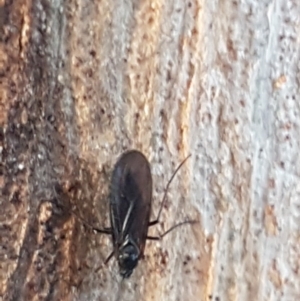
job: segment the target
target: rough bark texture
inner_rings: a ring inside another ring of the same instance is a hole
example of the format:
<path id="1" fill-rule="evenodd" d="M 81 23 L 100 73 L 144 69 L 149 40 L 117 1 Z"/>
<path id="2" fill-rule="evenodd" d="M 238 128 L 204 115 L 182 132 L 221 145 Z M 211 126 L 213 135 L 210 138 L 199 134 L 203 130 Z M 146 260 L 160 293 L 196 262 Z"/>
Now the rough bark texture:
<path id="1" fill-rule="evenodd" d="M 287 0 L 259 1 L 185 1 L 181 0 L 155 1 L 126 1 L 0 0 L 0 300 L 253 300 L 299 300 L 300 212 L 300 165 L 299 148 L 300 136 L 299 65 L 300 57 L 299 30 L 300 2 Z M 126 149 L 140 149 L 151 162 L 154 185 L 153 214 L 157 212 L 166 183 L 177 165 L 191 152 L 192 156 L 171 185 L 167 205 L 163 212 L 162 225 L 150 232 L 162 231 L 178 221 L 188 218 L 199 219 L 200 224 L 180 228 L 169 235 L 161 242 L 147 242 L 145 259 L 140 262 L 130 279 L 121 282 L 114 258 L 106 267 L 102 264 L 112 248 L 109 237 L 95 234 L 70 213 L 74 209 L 83 219 L 96 226 L 108 226 L 108 189 L 111 170 L 119 155 Z"/>

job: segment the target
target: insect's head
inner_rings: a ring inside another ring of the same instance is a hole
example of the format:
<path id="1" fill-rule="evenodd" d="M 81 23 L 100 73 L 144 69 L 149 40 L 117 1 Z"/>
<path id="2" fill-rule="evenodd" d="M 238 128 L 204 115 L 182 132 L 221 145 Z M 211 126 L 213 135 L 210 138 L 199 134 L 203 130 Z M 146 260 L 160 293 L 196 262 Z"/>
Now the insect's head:
<path id="1" fill-rule="evenodd" d="M 127 278 L 131 275 L 133 270 L 137 265 L 139 258 L 139 252 L 140 254 L 138 247 L 133 243 L 129 241 L 126 242 L 126 243 L 121 246 L 119 250 L 118 261 L 119 266 L 120 270 L 120 274 L 123 278 Z"/>

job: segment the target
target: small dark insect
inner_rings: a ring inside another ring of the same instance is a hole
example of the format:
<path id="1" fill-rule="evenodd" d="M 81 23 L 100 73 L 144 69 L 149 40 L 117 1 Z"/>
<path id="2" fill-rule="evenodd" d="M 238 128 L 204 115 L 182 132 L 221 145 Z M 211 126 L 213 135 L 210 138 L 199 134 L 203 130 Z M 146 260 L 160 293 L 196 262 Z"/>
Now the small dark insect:
<path id="1" fill-rule="evenodd" d="M 178 226 L 188 223 L 194 223 L 194 221 L 186 221 L 175 225 L 161 235 L 156 237 L 147 236 L 149 227 L 158 223 L 166 198 L 168 188 L 175 175 L 181 167 L 190 156 L 187 157 L 177 168 L 173 174 L 167 185 L 162 202 L 157 217 L 154 221 L 150 221 L 151 206 L 152 200 L 152 179 L 150 165 L 145 156 L 141 152 L 134 150 L 123 153 L 115 165 L 112 176 L 110 191 L 110 214 L 111 228 L 99 229 L 88 225 L 98 232 L 112 235 L 113 250 L 104 263 L 107 263 L 114 254 L 119 264 L 120 274 L 123 278 L 127 278 L 131 275 L 139 260 L 143 257 L 146 239 L 159 240 Z"/>

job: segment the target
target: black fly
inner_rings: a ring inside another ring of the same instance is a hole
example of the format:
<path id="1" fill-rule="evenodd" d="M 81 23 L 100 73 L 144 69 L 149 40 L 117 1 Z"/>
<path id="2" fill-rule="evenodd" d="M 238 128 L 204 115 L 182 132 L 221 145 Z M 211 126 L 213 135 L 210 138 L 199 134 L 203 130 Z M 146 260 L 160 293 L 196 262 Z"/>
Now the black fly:
<path id="1" fill-rule="evenodd" d="M 157 237 L 151 237 L 147 235 L 149 227 L 158 223 L 166 198 L 168 188 L 175 175 L 181 167 L 190 156 L 187 157 L 176 169 L 168 183 L 166 188 L 161 206 L 156 219 L 150 222 L 151 205 L 152 201 L 152 179 L 150 165 L 145 156 L 141 152 L 134 150 L 123 153 L 115 165 L 112 176 L 110 191 L 110 214 L 111 228 L 107 228 L 101 229 L 92 227 L 95 231 L 112 235 L 113 250 L 104 263 L 107 263 L 114 254 L 119 264 L 120 274 L 123 278 L 127 278 L 131 275 L 139 260 L 143 257 L 146 239 L 158 240 L 180 225 L 188 223 L 194 223 L 194 221 L 187 221 L 177 224 L 161 235 Z"/>

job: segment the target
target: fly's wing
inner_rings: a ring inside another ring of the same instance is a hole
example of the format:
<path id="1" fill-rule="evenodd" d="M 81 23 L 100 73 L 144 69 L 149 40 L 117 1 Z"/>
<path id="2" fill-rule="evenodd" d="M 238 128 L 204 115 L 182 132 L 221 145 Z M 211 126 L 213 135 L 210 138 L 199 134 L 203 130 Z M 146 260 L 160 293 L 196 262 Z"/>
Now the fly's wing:
<path id="1" fill-rule="evenodd" d="M 152 180 L 150 166 L 144 155 L 137 151 L 129 151 L 122 155 L 118 162 L 116 164 L 113 173 L 111 185 L 110 211 L 111 215 L 111 224 L 113 232 L 113 239 L 114 245 L 122 243 L 127 235 L 129 235 L 139 247 L 141 254 L 143 254 L 150 216 L 151 209 L 152 189 Z"/>

